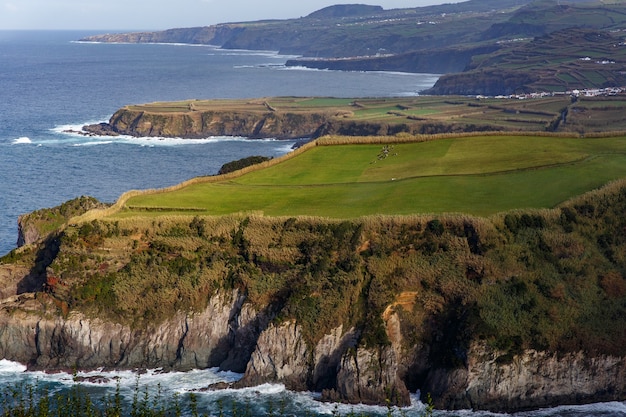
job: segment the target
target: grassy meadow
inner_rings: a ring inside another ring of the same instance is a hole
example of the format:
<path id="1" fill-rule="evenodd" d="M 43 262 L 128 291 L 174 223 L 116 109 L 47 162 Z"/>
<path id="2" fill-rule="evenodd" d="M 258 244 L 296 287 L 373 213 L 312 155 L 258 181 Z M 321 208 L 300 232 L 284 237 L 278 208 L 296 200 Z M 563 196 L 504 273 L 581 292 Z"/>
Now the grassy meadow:
<path id="1" fill-rule="evenodd" d="M 528 136 L 478 136 L 439 139 L 427 142 L 317 146 L 280 163 L 221 181 L 197 182 L 175 191 L 144 194 L 128 199 L 124 210 L 115 215 L 123 217 L 150 214 L 197 214 L 220 215 L 243 212 L 253 212 L 273 216 L 297 215 L 348 218 L 377 214 L 393 215 L 460 212 L 483 216 L 513 209 L 553 207 L 566 200 L 619 178 L 626 177 L 626 137 L 598 138 L 575 138 Z"/>

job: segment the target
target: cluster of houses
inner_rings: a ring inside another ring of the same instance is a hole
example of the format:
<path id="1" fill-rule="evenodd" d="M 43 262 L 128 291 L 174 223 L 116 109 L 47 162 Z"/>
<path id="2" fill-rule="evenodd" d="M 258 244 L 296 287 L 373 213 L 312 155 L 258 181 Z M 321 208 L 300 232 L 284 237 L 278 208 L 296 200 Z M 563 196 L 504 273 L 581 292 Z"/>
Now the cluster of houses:
<path id="1" fill-rule="evenodd" d="M 614 96 L 626 93 L 626 87 L 610 87 L 608 88 L 580 89 L 575 89 L 570 91 L 558 92 L 537 92 L 521 94 L 500 95 L 492 97 L 498 99 L 533 99 L 546 97 L 563 96 L 586 97 Z M 476 99 L 487 98 L 487 96 L 477 95 Z"/>

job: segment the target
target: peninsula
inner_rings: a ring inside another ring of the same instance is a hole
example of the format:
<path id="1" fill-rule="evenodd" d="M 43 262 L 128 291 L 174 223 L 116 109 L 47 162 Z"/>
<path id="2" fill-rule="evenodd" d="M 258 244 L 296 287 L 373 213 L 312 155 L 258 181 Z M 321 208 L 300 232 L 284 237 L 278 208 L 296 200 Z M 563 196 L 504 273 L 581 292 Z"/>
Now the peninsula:
<path id="1" fill-rule="evenodd" d="M 320 391 L 323 399 L 370 404 L 408 404 L 410 391 L 430 392 L 438 409 L 468 408 L 508 412 L 550 406 L 626 399 L 626 360 L 624 330 L 626 290 L 625 244 L 626 142 L 625 135 L 586 138 L 532 134 L 455 136 L 323 137 L 286 156 L 223 175 L 194 179 L 169 189 L 127 193 L 109 208 L 86 198 L 23 219 L 22 228 L 31 230 L 26 245 L 0 258 L 0 276 L 6 296 L 0 304 L 0 355 L 35 369 L 156 368 L 183 370 L 212 367 L 244 373 L 236 388 L 276 381 L 293 390 Z"/>
<path id="2" fill-rule="evenodd" d="M 528 94 L 494 97 L 444 97 L 426 96 L 422 97 L 351 99 L 337 98 L 275 97 L 252 100 L 195 100 L 129 105 L 117 111 L 108 122 L 83 127 L 82 135 L 125 135 L 151 137 L 203 138 L 213 136 L 238 136 L 254 138 L 301 139 L 314 139 L 325 135 L 378 136 L 480 132 L 492 131 L 503 132 L 555 132 L 579 134 L 626 130 L 626 100 L 621 88 L 611 88 L 546 94 Z"/>

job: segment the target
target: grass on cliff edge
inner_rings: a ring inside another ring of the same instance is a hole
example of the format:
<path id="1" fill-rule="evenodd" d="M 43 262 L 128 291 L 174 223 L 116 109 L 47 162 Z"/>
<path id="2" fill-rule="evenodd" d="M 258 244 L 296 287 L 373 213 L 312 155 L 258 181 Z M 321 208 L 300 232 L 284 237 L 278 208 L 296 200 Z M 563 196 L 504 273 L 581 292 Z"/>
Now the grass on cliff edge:
<path id="1" fill-rule="evenodd" d="M 282 163 L 227 181 L 195 184 L 176 191 L 138 196 L 127 201 L 125 210 L 117 216 L 184 213 L 219 215 L 252 211 L 274 216 L 291 215 L 305 215 L 346 218 L 375 214 L 399 214 L 461 212 L 477 215 L 486 215 L 517 208 L 547 208 L 626 175 L 626 137 L 586 139 L 522 136 L 487 136 L 481 137 L 451 138 L 419 143 L 318 146 Z"/>

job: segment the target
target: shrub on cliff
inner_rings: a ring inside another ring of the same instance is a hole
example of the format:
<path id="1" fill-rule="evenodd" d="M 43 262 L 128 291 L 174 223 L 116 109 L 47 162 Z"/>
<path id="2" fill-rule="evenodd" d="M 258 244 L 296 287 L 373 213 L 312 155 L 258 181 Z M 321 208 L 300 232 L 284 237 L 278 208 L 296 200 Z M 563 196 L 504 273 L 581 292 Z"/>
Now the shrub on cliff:
<path id="1" fill-rule="evenodd" d="M 20 246 L 31 243 L 43 238 L 60 227 L 63 223 L 72 218 L 93 209 L 106 207 L 108 204 L 102 203 L 92 197 L 82 196 L 52 208 L 41 209 L 19 217 L 19 227 L 18 246 Z"/>
<path id="2" fill-rule="evenodd" d="M 252 156 L 244 158 L 238 160 L 229 162 L 223 165 L 218 172 L 218 175 L 226 174 L 232 172 L 242 169 L 249 166 L 261 163 L 267 161 L 271 159 L 270 157 L 258 156 Z"/>

